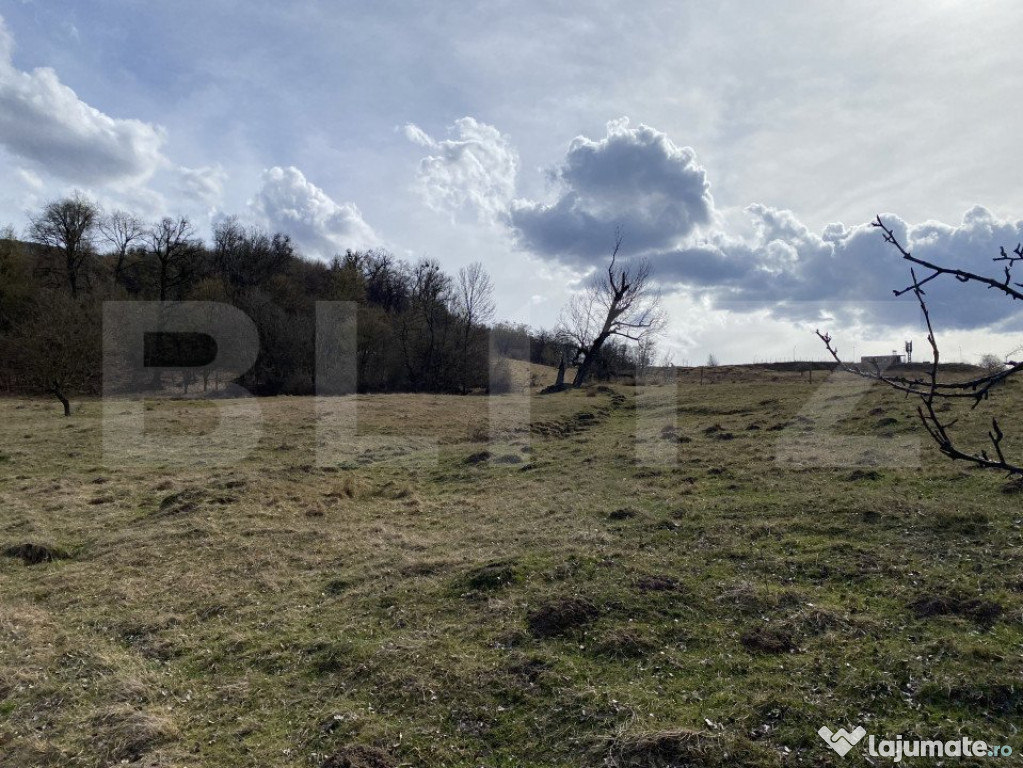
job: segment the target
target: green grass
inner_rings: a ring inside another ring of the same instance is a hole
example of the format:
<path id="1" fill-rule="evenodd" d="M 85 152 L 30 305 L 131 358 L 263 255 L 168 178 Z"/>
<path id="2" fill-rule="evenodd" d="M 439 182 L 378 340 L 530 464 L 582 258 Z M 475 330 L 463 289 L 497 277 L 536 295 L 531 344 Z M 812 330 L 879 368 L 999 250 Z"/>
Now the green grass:
<path id="1" fill-rule="evenodd" d="M 484 397 L 399 396 L 360 397 L 360 432 L 370 435 L 431 437 L 438 446 L 438 460 L 410 468 L 383 461 L 372 450 L 349 468 L 316 466 L 313 401 L 297 397 L 264 400 L 264 437 L 256 453 L 230 468 L 103 465 L 99 402 L 85 402 L 72 420 L 60 419 L 49 402 L 0 400 L 7 460 L 0 478 L 0 549 L 36 542 L 71 556 L 29 566 L 11 556 L 0 561 L 0 766 L 103 766 L 124 761 L 163 766 L 320 766 L 335 754 L 334 765 L 499 766 L 844 765 L 815 734 L 819 726 L 865 726 L 870 733 L 952 739 L 961 734 L 1009 745 L 1023 711 L 1023 568 L 1020 556 L 1021 496 L 1003 492 L 1003 478 L 950 463 L 921 441 L 920 466 L 830 466 L 777 460 L 780 440 L 813 433 L 807 403 L 829 393 L 795 375 L 753 376 L 721 369 L 714 384 L 654 388 L 639 397 L 630 387 L 532 398 L 532 429 L 504 431 L 497 449 L 484 443 L 488 412 Z M 881 447 L 920 435 L 909 402 L 875 387 L 845 410 L 834 429 Z M 178 431 L 208 426 L 212 408 L 180 402 L 154 406 L 146 427 Z M 993 398 L 1009 440 L 1020 441 L 1020 391 L 1008 387 Z M 979 414 L 962 427 L 984 437 Z M 489 449 L 490 460 L 466 460 Z"/>

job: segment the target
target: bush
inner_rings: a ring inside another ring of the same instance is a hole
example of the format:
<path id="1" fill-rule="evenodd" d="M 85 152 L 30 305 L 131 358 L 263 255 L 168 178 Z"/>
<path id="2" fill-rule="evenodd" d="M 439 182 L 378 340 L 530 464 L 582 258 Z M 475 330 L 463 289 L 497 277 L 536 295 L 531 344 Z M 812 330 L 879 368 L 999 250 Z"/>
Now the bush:
<path id="1" fill-rule="evenodd" d="M 980 362 L 980 367 L 984 369 L 986 373 L 993 374 L 1002 371 L 1005 367 L 1005 362 L 1000 356 L 989 353 L 983 355 Z"/>

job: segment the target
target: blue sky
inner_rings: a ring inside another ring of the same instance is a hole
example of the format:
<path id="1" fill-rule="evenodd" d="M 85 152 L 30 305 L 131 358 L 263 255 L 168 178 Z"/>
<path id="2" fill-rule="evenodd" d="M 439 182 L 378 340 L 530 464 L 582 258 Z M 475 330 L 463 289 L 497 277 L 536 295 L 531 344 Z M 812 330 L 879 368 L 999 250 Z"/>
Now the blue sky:
<path id="1" fill-rule="evenodd" d="M 0 4 L 0 221 L 23 231 L 29 214 L 51 198 L 81 188 L 111 210 L 121 206 L 151 217 L 186 214 L 203 230 L 225 213 L 290 233 L 307 255 L 325 257 L 347 247 L 386 247 L 404 258 L 434 257 L 450 269 L 480 259 L 495 278 L 501 316 L 549 326 L 588 270 L 604 261 L 620 226 L 628 254 L 651 259 L 672 321 L 661 344 L 677 361 L 776 359 L 822 354 L 812 328 L 828 326 L 849 352 L 886 352 L 914 334 L 915 310 L 887 299 L 907 273 L 865 223 L 886 212 L 918 252 L 984 269 L 999 247 L 1023 241 L 1023 190 L 1018 179 L 1018 116 L 1023 78 L 1023 7 L 1011 2 L 912 0 L 901 2 L 611 2 L 365 3 L 180 2 L 9 0 Z M 1013 308 L 985 294 L 966 297 L 952 286 L 932 294 L 952 355 L 1012 350 Z"/>

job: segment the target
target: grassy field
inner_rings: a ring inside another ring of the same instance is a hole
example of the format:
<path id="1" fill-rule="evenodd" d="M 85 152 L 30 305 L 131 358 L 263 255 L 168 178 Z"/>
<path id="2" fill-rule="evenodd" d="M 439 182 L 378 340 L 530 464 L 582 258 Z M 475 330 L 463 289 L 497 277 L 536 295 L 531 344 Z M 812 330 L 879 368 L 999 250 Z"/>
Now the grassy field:
<path id="1" fill-rule="evenodd" d="M 256 451 L 232 466 L 108 465 L 102 452 L 101 402 L 86 402 L 66 421 L 51 401 L 0 400 L 0 591 L 0 766 L 349 767 L 440 766 L 755 766 L 863 764 L 864 747 L 843 759 L 827 748 L 816 729 L 861 726 L 879 737 L 978 738 L 1023 749 L 1016 727 L 1023 712 L 1023 497 L 1000 476 L 949 462 L 922 438 L 910 402 L 889 392 L 786 373 L 716 369 L 702 385 L 690 374 L 677 386 L 617 387 L 495 401 L 510 414 L 491 436 L 487 397 L 359 396 L 359 430 L 369 448 L 346 462 L 320 466 L 314 401 L 308 397 L 261 400 L 263 436 Z M 209 430 L 218 413 L 210 401 L 167 401 L 149 405 L 146 429 L 167 435 Z M 1018 455 L 1023 454 L 1022 390 L 1008 386 L 991 400 Z M 435 452 L 405 458 L 388 449 L 416 435 L 434 444 Z M 861 439 L 843 459 L 820 441 L 825 430 Z M 960 432 L 982 438 L 987 427 L 983 414 L 966 414 Z"/>

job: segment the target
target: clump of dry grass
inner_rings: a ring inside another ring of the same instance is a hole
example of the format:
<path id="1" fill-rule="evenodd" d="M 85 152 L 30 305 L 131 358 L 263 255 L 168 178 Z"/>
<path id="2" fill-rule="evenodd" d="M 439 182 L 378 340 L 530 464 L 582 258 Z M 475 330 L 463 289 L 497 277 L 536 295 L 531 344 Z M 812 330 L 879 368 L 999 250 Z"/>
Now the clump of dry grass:
<path id="1" fill-rule="evenodd" d="M 137 709 L 129 705 L 116 705 L 104 708 L 94 714 L 90 720 L 90 729 L 93 734 L 93 755 L 102 760 L 117 762 L 136 762 L 157 747 L 175 739 L 179 732 L 171 719 L 165 716 Z"/>
<path id="2" fill-rule="evenodd" d="M 613 659 L 621 660 L 641 658 L 656 652 L 657 645 L 637 629 L 628 627 L 619 627 L 605 633 L 594 641 L 591 647 L 592 652 Z"/>
<path id="3" fill-rule="evenodd" d="M 719 738 L 708 732 L 680 728 L 660 731 L 627 733 L 609 740 L 603 752 L 603 765 L 607 768 L 671 768 L 675 766 L 691 766 L 697 768 L 705 766 L 735 765 L 727 760 L 727 754 Z"/>

